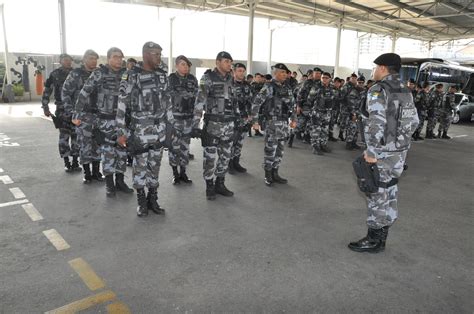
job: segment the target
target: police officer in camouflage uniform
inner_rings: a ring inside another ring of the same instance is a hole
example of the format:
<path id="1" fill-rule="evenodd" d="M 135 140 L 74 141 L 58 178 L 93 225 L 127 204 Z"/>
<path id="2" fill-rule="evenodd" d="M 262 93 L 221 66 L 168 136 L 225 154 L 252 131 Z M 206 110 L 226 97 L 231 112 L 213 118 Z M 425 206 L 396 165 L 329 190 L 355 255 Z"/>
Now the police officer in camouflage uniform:
<path id="1" fill-rule="evenodd" d="M 251 84 L 252 92 L 254 98 L 260 91 L 263 87 L 265 83 L 265 79 L 263 75 L 260 73 L 256 73 L 255 76 L 254 80 Z M 263 134 L 257 129 L 258 130 L 254 130 L 255 134 L 255 136 L 263 136 Z M 261 124 L 264 124 L 263 116 L 260 117 L 263 118 L 259 121 L 261 129 L 264 129 L 264 126 Z M 252 128 L 250 128 L 249 131 L 249 137 L 252 137 Z"/>
<path id="2" fill-rule="evenodd" d="M 368 209 L 368 216 L 367 220 L 368 230 L 367 236 L 348 245 L 351 250 L 359 252 L 369 252 L 376 253 L 384 250 L 389 228 L 398 217 L 397 201 L 398 193 L 397 181 L 401 175 L 410 144 L 411 137 L 418 124 L 418 118 L 412 95 L 408 88 L 401 82 L 398 74 L 401 66 L 401 59 L 397 54 L 387 53 L 380 56 L 373 61 L 377 65 L 374 71 L 374 79 L 378 81 L 369 89 L 366 107 L 363 111 L 364 134 L 367 148 L 364 154 L 365 161 L 376 166 L 380 174 L 377 193 L 367 193 Z"/>
<path id="3" fill-rule="evenodd" d="M 93 179 L 99 181 L 103 181 L 103 177 L 100 171 L 100 162 L 101 156 L 100 151 L 100 147 L 92 136 L 92 132 L 97 126 L 97 105 L 95 100 L 89 102 L 85 104 L 81 103 L 76 107 L 78 96 L 86 81 L 90 76 L 92 72 L 97 66 L 98 54 L 92 50 L 88 50 L 84 53 L 82 66 L 75 69 L 70 72 L 62 88 L 62 98 L 66 115 L 72 117 L 72 122 L 76 127 L 76 131 L 80 148 L 80 161 L 84 170 L 84 175 L 83 182 L 86 184 L 91 183 Z M 92 164 L 92 174 L 91 171 L 91 162 Z"/>
<path id="4" fill-rule="evenodd" d="M 76 132 L 74 127 L 71 123 L 71 117 L 66 114 L 61 96 L 62 87 L 69 73 L 72 69 L 72 57 L 67 54 L 60 54 L 60 61 L 61 67 L 52 71 L 45 83 L 42 99 L 42 106 L 45 116 L 51 116 L 51 112 L 49 110 L 49 103 L 51 95 L 54 94 L 56 108 L 55 113 L 59 126 L 55 123 L 59 130 L 59 149 L 60 157 L 63 158 L 66 172 L 81 171 L 78 160 L 79 152 L 79 145 L 78 145 Z M 72 158 L 72 165 L 69 157 L 71 156 Z"/>
<path id="5" fill-rule="evenodd" d="M 297 139 L 303 138 L 306 143 L 310 143 L 311 108 L 311 104 L 307 102 L 310 92 L 316 93 L 319 88 L 321 84 L 321 80 L 322 70 L 317 67 L 313 69 L 311 78 L 308 78 L 304 83 L 302 87 L 298 90 L 296 102 L 297 122 L 297 126 L 295 130 Z"/>
<path id="6" fill-rule="evenodd" d="M 359 149 L 361 148 L 356 143 L 358 135 L 358 126 L 357 122 L 358 118 L 358 109 L 360 108 L 361 100 L 361 91 L 357 85 L 357 76 L 354 74 L 352 74 L 349 82 L 344 85 L 341 91 L 341 112 L 343 112 L 343 116 L 344 121 L 341 127 L 345 131 L 346 135 L 345 142 L 346 140 L 346 149 L 350 150 Z"/>
<path id="7" fill-rule="evenodd" d="M 249 118 L 251 114 L 251 101 L 253 97 L 250 84 L 244 80 L 246 68 L 244 64 L 240 63 L 236 63 L 233 68 L 234 68 L 233 74 L 234 78 L 233 83 L 233 89 L 234 99 L 237 103 L 239 110 L 239 114 L 235 117 L 234 136 L 232 148 L 231 159 L 229 163 L 229 174 L 235 174 L 236 172 L 243 173 L 247 172 L 247 169 L 243 167 L 240 163 L 241 154 L 246 133 L 249 128 L 250 123 Z"/>
<path id="8" fill-rule="evenodd" d="M 128 193 L 134 193 L 124 181 L 124 174 L 126 170 L 127 157 L 127 153 L 126 149 L 117 145 L 117 126 L 116 117 L 119 93 L 120 81 L 125 70 L 122 66 L 123 54 L 119 48 L 113 47 L 107 51 L 107 65 L 100 67 L 94 71 L 84 85 L 78 97 L 78 104 L 79 108 L 86 108 L 87 103 L 96 99 L 98 112 L 96 113 L 98 127 L 94 136 L 101 139 L 97 140 L 101 146 L 103 168 L 106 184 L 106 194 L 109 198 L 115 196 L 116 190 Z M 115 173 L 115 184 L 113 176 Z"/>
<path id="9" fill-rule="evenodd" d="M 419 124 L 418 127 L 412 137 L 413 140 L 424 140 L 424 138 L 420 135 L 422 131 L 424 125 L 424 121 L 425 121 L 427 117 L 428 99 L 428 95 L 430 87 L 429 83 L 425 82 L 422 87 L 417 93 L 416 97 L 415 98 L 415 104 L 417 111 L 419 120 Z"/>
<path id="10" fill-rule="evenodd" d="M 337 122 L 338 123 L 338 127 L 340 122 L 338 122 L 340 117 L 340 101 L 341 83 L 341 79 L 337 77 L 334 80 L 332 87 L 333 87 L 334 94 L 334 98 L 333 107 L 331 113 L 331 119 L 330 121 L 328 130 L 329 130 L 328 140 L 330 141 L 337 142 L 337 140 L 334 136 L 334 126 Z"/>
<path id="11" fill-rule="evenodd" d="M 198 91 L 198 82 L 194 75 L 189 73 L 192 64 L 186 56 L 180 55 L 175 59 L 176 71 L 169 76 L 169 86 L 174 118 L 174 129 L 177 131 L 172 144 L 172 148 L 168 152 L 170 165 L 173 171 L 173 184 L 188 183 L 192 183 L 186 173 L 186 168 L 189 162 L 189 149 L 193 123 L 195 101 Z M 180 169 L 178 172 L 178 165 Z"/>
<path id="12" fill-rule="evenodd" d="M 133 186 L 137 192 L 137 213 L 139 217 L 147 216 L 149 209 L 157 214 L 164 214 L 165 210 L 158 205 L 158 197 L 157 190 L 159 186 L 159 174 L 164 146 L 167 141 L 172 140 L 169 130 L 173 129 L 174 120 L 173 109 L 169 92 L 167 73 L 160 65 L 162 49 L 157 43 L 147 41 L 142 48 L 143 64 L 135 67 L 124 75 L 121 84 L 119 101 L 116 118 L 119 137 L 118 141 L 120 146 L 129 148 L 133 155 Z M 148 190 L 148 196 L 145 192 L 146 186 Z"/>
<path id="13" fill-rule="evenodd" d="M 426 134 L 425 139 L 433 139 L 437 137 L 434 132 L 439 116 L 439 111 L 443 98 L 443 84 L 440 83 L 435 85 L 435 89 L 430 92 L 428 102 L 428 112 L 427 117 L 428 115 L 427 121 L 428 119 L 426 130 Z"/>
<path id="14" fill-rule="evenodd" d="M 308 98 L 307 103 L 311 105 L 312 109 L 311 115 L 312 119 L 311 124 L 311 144 L 313 148 L 313 154 L 322 155 L 326 152 L 329 153 L 331 151 L 327 144 L 329 135 L 329 125 L 331 120 L 332 110 L 335 100 L 335 92 L 333 88 L 330 84 L 331 74 L 325 71 L 322 75 L 322 83 L 319 87 L 313 86 Z M 317 88 L 317 92 L 313 90 Z"/>
<path id="15" fill-rule="evenodd" d="M 284 143 L 289 136 L 288 113 L 294 109 L 294 97 L 290 86 L 285 83 L 288 69 L 285 64 L 279 63 L 272 67 L 273 71 L 273 78 L 271 82 L 265 84 L 261 91 L 256 96 L 252 105 L 252 120 L 254 124 L 254 128 L 258 128 L 258 112 L 262 106 L 262 114 L 266 115 L 267 124 L 264 141 L 265 141 L 263 166 L 265 173 L 265 184 L 270 187 L 274 182 L 284 184 L 288 183 L 288 180 L 279 176 L 279 168 L 283 157 L 284 147 Z M 293 128 L 296 123 L 294 113 L 291 118 Z"/>
<path id="16" fill-rule="evenodd" d="M 229 198 L 235 194 L 225 186 L 225 177 L 231 157 L 232 145 L 234 137 L 235 122 L 235 116 L 239 114 L 238 107 L 233 94 L 233 78 L 231 73 L 233 60 L 231 56 L 228 52 L 222 51 L 216 57 L 216 67 L 212 70 L 208 69 L 202 77 L 199 83 L 199 90 L 195 108 L 193 127 L 195 134 L 201 133 L 201 140 L 203 148 L 203 176 L 206 183 L 206 196 L 208 200 L 215 200 L 218 193 Z M 205 112 L 202 132 L 198 129 L 203 110 Z"/>
<path id="17" fill-rule="evenodd" d="M 449 128 L 453 119 L 453 112 L 456 108 L 455 98 L 455 94 L 457 91 L 457 86 L 453 85 L 449 87 L 448 92 L 444 94 L 443 98 L 442 103 L 439 109 L 439 119 L 438 134 L 438 138 L 445 139 L 452 139 L 447 134 Z"/>

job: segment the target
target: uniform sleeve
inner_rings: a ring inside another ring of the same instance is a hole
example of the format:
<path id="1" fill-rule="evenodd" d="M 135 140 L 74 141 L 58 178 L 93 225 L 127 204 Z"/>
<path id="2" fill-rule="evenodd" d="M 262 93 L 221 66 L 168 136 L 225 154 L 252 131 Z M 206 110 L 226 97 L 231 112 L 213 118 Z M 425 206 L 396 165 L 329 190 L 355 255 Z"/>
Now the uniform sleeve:
<path id="1" fill-rule="evenodd" d="M 251 114 L 252 116 L 252 123 L 257 123 L 258 119 L 258 115 L 260 108 L 271 95 L 271 88 L 269 84 L 265 84 L 263 88 L 260 91 L 255 97 L 252 104 Z"/>
<path id="2" fill-rule="evenodd" d="M 366 152 L 369 157 L 376 158 L 381 151 L 386 123 L 386 95 L 382 88 L 376 85 L 369 90 L 367 101 L 367 108 L 368 116 L 364 126 L 364 134 L 367 147 Z"/>
<path id="3" fill-rule="evenodd" d="M 43 94 L 42 97 L 42 108 L 44 109 L 48 109 L 49 111 L 49 107 L 48 105 L 50 101 L 50 97 L 53 91 L 54 76 L 54 72 L 52 72 L 46 81 L 45 81 Z"/>
<path id="4" fill-rule="evenodd" d="M 315 109 L 314 106 L 317 105 L 317 101 L 319 100 L 320 95 L 319 91 L 321 90 L 316 87 L 312 87 L 309 92 L 308 95 L 306 103 L 311 109 Z"/>
<path id="5" fill-rule="evenodd" d="M 297 95 L 296 104 L 301 107 L 305 102 L 307 98 L 309 91 L 309 81 L 305 81 L 302 86 L 299 90 Z"/>
<path id="6" fill-rule="evenodd" d="M 174 124 L 173 104 L 171 100 L 171 97 L 169 85 L 168 86 L 169 82 L 168 80 L 166 84 L 168 85 L 163 94 L 163 98 L 162 101 L 164 102 L 166 110 L 166 119 L 168 123 L 173 124 Z"/>
<path id="7" fill-rule="evenodd" d="M 128 127 L 126 121 L 126 117 L 127 111 L 129 111 L 131 107 L 131 97 L 133 86 L 133 76 L 128 74 L 124 74 L 121 81 L 119 89 L 118 105 L 117 110 L 116 117 L 118 136 L 127 136 L 128 132 L 127 131 Z"/>
<path id="8" fill-rule="evenodd" d="M 209 94 L 210 86 L 211 83 L 209 78 L 207 74 L 204 74 L 201 79 L 199 83 L 198 91 L 196 99 L 196 101 L 194 109 L 193 128 L 197 128 L 201 119 L 204 109 L 205 104 L 207 103 L 207 99 Z"/>
<path id="9" fill-rule="evenodd" d="M 63 102 L 63 105 L 66 115 L 71 116 L 72 116 L 74 109 L 73 102 L 72 104 L 73 98 L 73 96 L 76 89 L 76 82 L 74 72 L 70 72 L 65 81 L 62 88 L 61 94 L 61 98 Z"/>
<path id="10" fill-rule="evenodd" d="M 96 70 L 95 70 L 87 80 L 84 85 L 78 96 L 77 103 L 76 101 L 75 108 L 75 116 L 79 117 L 82 113 L 86 104 L 87 104 L 90 99 L 91 94 L 96 90 L 99 85 L 102 78 L 102 73 L 101 75 L 100 69 Z"/>

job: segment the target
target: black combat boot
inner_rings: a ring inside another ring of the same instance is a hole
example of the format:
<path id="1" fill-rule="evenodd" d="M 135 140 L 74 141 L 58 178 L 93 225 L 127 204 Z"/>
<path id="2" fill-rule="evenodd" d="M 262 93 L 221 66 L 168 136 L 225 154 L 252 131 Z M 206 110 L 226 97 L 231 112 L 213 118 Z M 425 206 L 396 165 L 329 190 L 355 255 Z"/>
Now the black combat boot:
<path id="1" fill-rule="evenodd" d="M 158 203 L 158 199 L 157 188 L 150 188 L 148 189 L 147 202 L 147 208 L 152 211 L 156 214 L 160 215 L 164 215 L 165 213 L 165 209 L 161 208 L 159 204 Z"/>
<path id="2" fill-rule="evenodd" d="M 243 167 L 240 163 L 240 157 L 234 157 L 231 163 L 233 163 L 234 169 L 236 171 L 240 173 L 244 173 L 247 172 L 247 169 Z"/>
<path id="3" fill-rule="evenodd" d="M 352 144 L 352 142 L 346 142 L 346 147 L 345 145 L 346 150 L 354 150 L 354 148 Z"/>
<path id="4" fill-rule="evenodd" d="M 337 139 L 333 136 L 333 132 L 329 132 L 329 135 L 328 140 L 333 142 L 337 142 Z"/>
<path id="5" fill-rule="evenodd" d="M 172 181 L 173 185 L 179 185 L 180 183 L 180 177 L 177 166 L 173 166 L 172 169 L 173 173 L 173 177 Z"/>
<path id="6" fill-rule="evenodd" d="M 442 132 L 440 131 L 438 131 L 438 135 L 434 137 L 437 138 L 442 138 Z"/>
<path id="7" fill-rule="evenodd" d="M 188 184 L 192 183 L 192 180 L 188 178 L 187 174 L 186 173 L 186 168 L 182 166 L 180 168 L 180 172 L 179 176 L 180 180 L 181 181 Z"/>
<path id="8" fill-rule="evenodd" d="M 78 157 L 79 156 L 73 156 L 72 166 L 71 164 L 72 171 L 80 171 L 83 169 L 79 166 Z"/>
<path id="9" fill-rule="evenodd" d="M 352 143 L 352 146 L 354 150 L 358 150 L 362 149 L 362 147 L 358 145 L 357 144 L 356 140 L 355 139 Z"/>
<path id="10" fill-rule="evenodd" d="M 416 137 L 417 140 L 425 140 L 423 139 L 425 138 L 421 137 L 421 131 L 418 131 Z"/>
<path id="11" fill-rule="evenodd" d="M 273 179 L 273 174 L 272 170 L 266 170 L 265 168 L 265 176 L 264 180 L 266 185 L 268 186 L 272 186 L 273 182 L 274 182 Z"/>
<path id="12" fill-rule="evenodd" d="M 293 147 L 293 143 L 295 135 L 293 132 L 292 134 L 290 134 L 287 144 L 289 148 L 292 148 Z"/>
<path id="13" fill-rule="evenodd" d="M 318 155 L 324 155 L 323 151 L 322 150 L 320 145 L 313 145 L 313 149 L 312 153 Z"/>
<path id="14" fill-rule="evenodd" d="M 128 154 L 127 155 L 127 166 L 132 167 L 133 165 L 133 157 Z"/>
<path id="15" fill-rule="evenodd" d="M 447 135 L 447 131 L 444 131 L 441 137 L 443 139 L 451 139 L 451 137 Z"/>
<path id="16" fill-rule="evenodd" d="M 211 178 L 210 180 L 206 180 L 206 196 L 208 200 L 214 200 L 216 199 L 216 195 L 214 182 Z"/>
<path id="17" fill-rule="evenodd" d="M 377 253 L 385 250 L 385 244 L 388 234 L 388 227 L 384 227 L 380 229 L 375 229 L 369 228 L 368 231 L 367 236 L 355 242 L 351 242 L 348 246 L 351 250 L 358 252 L 362 252 Z"/>
<path id="18" fill-rule="evenodd" d="M 427 129 L 425 137 L 427 139 L 433 139 L 433 135 L 432 131 L 428 131 Z"/>
<path id="19" fill-rule="evenodd" d="M 326 145 L 322 145 L 321 148 L 322 151 L 326 153 L 331 153 L 331 150 L 327 144 Z"/>
<path id="20" fill-rule="evenodd" d="M 106 185 L 106 195 L 109 197 L 115 197 L 116 193 L 115 187 L 113 174 L 108 174 L 110 175 L 106 175 L 105 179 Z"/>
<path id="21" fill-rule="evenodd" d="M 224 181 L 225 183 L 225 178 L 223 177 L 217 177 L 215 181 L 215 192 L 216 194 L 220 194 L 224 196 L 229 197 L 233 196 L 234 194 L 234 193 L 226 188 Z"/>
<path id="22" fill-rule="evenodd" d="M 294 132 L 296 133 L 296 137 L 298 140 L 302 140 L 302 133 L 300 131 L 296 131 L 298 132 Z"/>
<path id="23" fill-rule="evenodd" d="M 193 154 L 189 153 L 188 154 L 188 159 L 190 160 L 194 160 L 195 156 Z"/>
<path id="24" fill-rule="evenodd" d="M 252 137 L 252 132 L 250 128 L 248 131 L 248 137 Z"/>
<path id="25" fill-rule="evenodd" d="M 288 180 L 284 178 L 280 177 L 279 173 L 278 172 L 278 168 L 273 168 L 272 171 L 272 176 L 273 182 L 279 183 L 282 184 L 287 184 L 288 182 Z"/>
<path id="26" fill-rule="evenodd" d="M 95 180 L 100 181 L 100 182 L 104 181 L 104 177 L 102 173 L 100 171 L 100 161 L 93 161 L 92 164 L 92 179 Z"/>
<path id="27" fill-rule="evenodd" d="M 234 164 L 233 159 L 232 157 L 229 161 L 228 168 L 228 173 L 232 175 L 233 175 L 237 172 L 236 171 L 234 167 Z"/>
<path id="28" fill-rule="evenodd" d="M 139 188 L 141 189 L 137 189 L 137 200 L 138 204 L 137 211 L 137 216 L 141 217 L 148 216 L 148 212 L 147 199 L 144 188 Z"/>
<path id="29" fill-rule="evenodd" d="M 303 143 L 307 144 L 311 144 L 311 137 L 309 133 L 305 133 L 303 139 Z"/>
<path id="30" fill-rule="evenodd" d="M 418 140 L 417 136 L 417 132 L 414 132 L 411 138 L 413 141 L 417 141 Z"/>
<path id="31" fill-rule="evenodd" d="M 124 181 L 124 174 L 122 173 L 116 173 L 115 176 L 115 186 L 117 191 L 121 191 L 125 193 L 133 193 L 133 189 L 129 188 L 125 182 Z"/>
<path id="32" fill-rule="evenodd" d="M 341 130 L 340 129 L 338 137 L 341 141 L 345 141 L 345 139 L 343 135 L 343 131 Z"/>
<path id="33" fill-rule="evenodd" d="M 92 177 L 91 172 L 90 165 L 89 163 L 81 165 L 83 166 L 84 173 L 83 182 L 84 184 L 88 184 L 92 182 Z"/>
<path id="34" fill-rule="evenodd" d="M 72 166 L 70 162 L 69 157 L 65 157 L 63 158 L 64 160 L 64 170 L 67 172 L 72 172 Z"/>
<path id="35" fill-rule="evenodd" d="M 258 130 L 255 130 L 255 136 L 260 136 L 260 137 L 264 135 Z"/>

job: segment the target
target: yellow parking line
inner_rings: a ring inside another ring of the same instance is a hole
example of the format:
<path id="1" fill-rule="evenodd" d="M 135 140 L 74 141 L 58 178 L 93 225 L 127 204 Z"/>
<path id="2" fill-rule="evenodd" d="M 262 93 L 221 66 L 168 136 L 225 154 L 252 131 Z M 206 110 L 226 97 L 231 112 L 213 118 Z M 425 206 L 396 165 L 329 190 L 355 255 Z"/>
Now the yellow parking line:
<path id="1" fill-rule="evenodd" d="M 44 218 L 34 206 L 32 203 L 27 203 L 29 204 L 23 204 L 22 206 L 25 211 L 28 215 L 32 221 L 36 221 L 41 220 Z"/>
<path id="2" fill-rule="evenodd" d="M 131 312 L 127 305 L 124 303 L 119 301 L 108 305 L 107 306 L 106 308 L 108 313 L 113 314 L 130 314 Z"/>
<path id="3" fill-rule="evenodd" d="M 58 251 L 63 250 L 70 248 L 69 244 L 65 241 L 63 237 L 54 229 L 50 229 L 50 230 L 43 231 L 43 233 Z"/>
<path id="4" fill-rule="evenodd" d="M 75 313 L 84 310 L 102 303 L 114 300 L 117 296 L 111 291 L 105 291 L 95 295 L 73 302 L 69 304 L 53 310 L 45 313 L 47 314 L 68 313 Z"/>
<path id="5" fill-rule="evenodd" d="M 87 262 L 81 258 L 77 258 L 68 262 L 71 266 L 81 278 L 90 290 L 94 291 L 101 288 L 105 287 L 103 280 L 97 275 Z"/>

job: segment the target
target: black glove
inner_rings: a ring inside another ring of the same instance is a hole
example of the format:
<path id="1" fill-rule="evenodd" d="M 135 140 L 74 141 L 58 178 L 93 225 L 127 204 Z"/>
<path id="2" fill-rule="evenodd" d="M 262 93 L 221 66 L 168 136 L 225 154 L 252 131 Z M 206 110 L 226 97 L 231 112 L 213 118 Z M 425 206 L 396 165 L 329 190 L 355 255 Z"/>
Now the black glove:
<path id="1" fill-rule="evenodd" d="M 191 133 L 191 137 L 194 138 L 201 138 L 202 136 L 202 130 L 198 128 L 193 128 Z"/>

